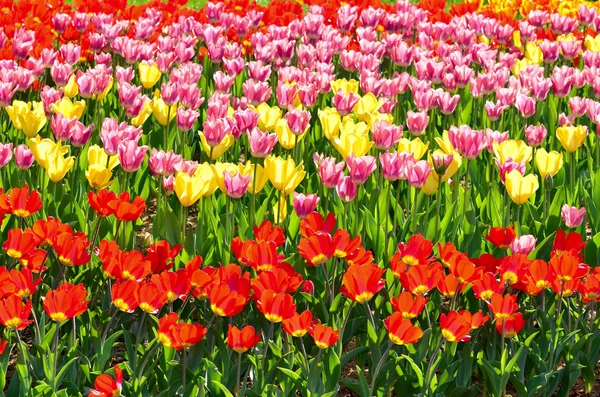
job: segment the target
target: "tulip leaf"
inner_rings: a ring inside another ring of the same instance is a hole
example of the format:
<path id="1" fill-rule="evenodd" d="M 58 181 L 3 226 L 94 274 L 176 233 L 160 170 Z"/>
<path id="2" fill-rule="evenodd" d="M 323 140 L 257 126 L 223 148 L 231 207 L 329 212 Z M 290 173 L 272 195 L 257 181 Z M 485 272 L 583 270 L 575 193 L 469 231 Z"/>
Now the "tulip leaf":
<path id="1" fill-rule="evenodd" d="M 338 356 L 333 349 L 329 349 L 326 359 L 324 359 L 323 364 L 323 374 L 325 381 L 325 392 L 331 391 L 335 389 L 338 383 L 341 373 L 341 369 L 340 360 Z"/>
<path id="2" fill-rule="evenodd" d="M 424 385 L 424 377 L 422 372 L 420 368 L 415 362 L 412 358 L 406 355 L 401 355 L 401 357 L 407 361 L 412 369 L 415 376 L 416 376 L 419 387 L 422 388 Z"/>

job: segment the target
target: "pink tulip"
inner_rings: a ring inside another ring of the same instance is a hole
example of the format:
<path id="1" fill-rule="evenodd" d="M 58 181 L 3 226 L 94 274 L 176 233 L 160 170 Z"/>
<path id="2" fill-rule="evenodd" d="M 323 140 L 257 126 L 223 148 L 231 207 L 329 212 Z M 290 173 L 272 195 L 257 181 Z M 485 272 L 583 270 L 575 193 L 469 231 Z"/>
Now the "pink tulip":
<path id="1" fill-rule="evenodd" d="M 354 184 L 349 176 L 342 176 L 336 186 L 336 191 L 339 197 L 345 202 L 349 202 L 353 200 L 356 196 L 358 191 L 358 187 Z"/>
<path id="2" fill-rule="evenodd" d="M 215 83 L 215 90 L 222 93 L 228 93 L 231 87 L 235 81 L 236 76 L 232 75 L 227 75 L 221 71 L 217 71 L 213 76 L 213 79 Z"/>
<path id="3" fill-rule="evenodd" d="M 71 137 L 74 126 L 77 121 L 76 117 L 70 119 L 66 117 L 61 113 L 56 113 L 58 114 L 53 115 L 51 121 L 51 128 L 56 139 L 60 141 L 68 141 Z"/>
<path id="4" fill-rule="evenodd" d="M 84 12 L 75 12 L 73 16 L 73 25 L 77 31 L 81 33 L 85 31 L 87 28 L 89 24 L 90 20 L 90 16 L 88 13 Z"/>
<path id="5" fill-rule="evenodd" d="M 163 100 L 167 106 L 172 106 L 179 101 L 179 86 L 177 82 L 173 82 L 162 83 L 161 88 L 160 95 Z M 133 86 L 136 90 L 139 87 Z M 140 89 L 141 92 L 141 86 Z"/>
<path id="6" fill-rule="evenodd" d="M 529 125 L 525 127 L 525 133 L 526 139 L 529 145 L 533 147 L 538 147 L 543 141 L 547 134 L 547 128 L 543 125 Z"/>
<path id="7" fill-rule="evenodd" d="M 270 64 L 266 64 L 261 61 L 252 61 L 247 63 L 249 76 L 252 79 L 260 81 L 267 81 L 271 74 L 271 68 Z"/>
<path id="8" fill-rule="evenodd" d="M 426 160 L 420 160 L 414 164 L 409 173 L 408 180 L 409 184 L 415 188 L 421 188 L 425 183 L 431 172 L 431 168 L 429 164 Z"/>
<path id="9" fill-rule="evenodd" d="M 50 74 L 52 78 L 58 87 L 63 87 L 67 85 L 70 78 L 73 73 L 73 67 L 69 64 L 62 64 L 57 61 L 56 60 L 50 69 Z"/>
<path id="10" fill-rule="evenodd" d="M 174 189 L 174 179 L 175 179 L 173 175 L 171 175 L 163 179 L 162 182 L 164 188 L 167 195 L 167 196 L 173 193 Z"/>
<path id="11" fill-rule="evenodd" d="M 90 124 L 87 128 L 82 122 L 76 120 L 76 122 L 74 123 L 70 140 L 74 147 L 82 147 L 86 145 L 89 141 L 91 137 L 91 135 L 95 128 L 94 124 Z"/>
<path id="12" fill-rule="evenodd" d="M 184 159 L 181 163 L 180 169 L 176 170 L 182 172 L 183 172 L 191 176 L 193 176 L 199 165 L 197 161 L 185 160 Z"/>
<path id="13" fill-rule="evenodd" d="M 81 46 L 71 43 L 67 43 L 60 46 L 59 52 L 65 62 L 72 65 L 76 64 L 78 62 L 81 55 Z"/>
<path id="14" fill-rule="evenodd" d="M 519 172 L 524 175 L 526 168 L 526 164 L 523 162 L 515 162 L 509 157 L 504 163 L 505 164 L 500 164 L 499 160 L 495 159 L 496 164 L 498 168 L 500 178 L 502 183 L 505 183 L 506 174 L 513 170 L 517 170 Z"/>
<path id="15" fill-rule="evenodd" d="M 206 120 L 203 124 L 204 131 L 202 133 L 206 139 L 207 144 L 212 147 L 218 146 L 223 140 L 227 134 L 231 133 L 231 127 L 228 119 L 224 118 L 219 118 L 212 120 Z"/>
<path id="16" fill-rule="evenodd" d="M 284 116 L 287 122 L 291 132 L 295 135 L 302 135 L 306 130 L 310 122 L 311 116 L 309 112 L 303 110 L 299 110 L 291 106 L 288 112 Z"/>
<path id="17" fill-rule="evenodd" d="M 233 116 L 237 126 L 241 133 L 249 133 L 252 129 L 256 128 L 258 124 L 259 114 L 252 109 L 247 108 L 245 109 L 239 109 L 234 111 Z"/>
<path id="18" fill-rule="evenodd" d="M 17 166 L 20 170 L 25 170 L 31 167 L 31 166 L 35 160 L 33 154 L 29 148 L 25 144 L 21 144 L 15 148 L 14 151 L 15 162 Z"/>
<path id="19" fill-rule="evenodd" d="M 13 154 L 12 150 L 13 150 L 13 143 L 3 144 L 0 143 L 0 168 L 5 166 L 5 165 L 9 163 L 12 158 Z"/>
<path id="20" fill-rule="evenodd" d="M 197 111 L 190 109 L 186 109 L 182 107 L 177 108 L 176 122 L 178 130 L 183 132 L 187 132 L 192 129 L 193 126 L 199 117 L 199 113 Z"/>
<path id="21" fill-rule="evenodd" d="M 505 141 L 508 140 L 509 135 L 509 131 L 501 132 L 492 130 L 488 128 L 488 129 L 485 130 L 487 141 L 487 149 L 489 153 L 493 153 L 493 144 L 494 142 L 499 144 L 500 143 Z"/>
<path id="22" fill-rule="evenodd" d="M 320 202 L 320 197 L 316 194 L 305 194 L 293 192 L 293 203 L 294 209 L 297 215 L 300 219 L 304 219 L 307 215 L 315 211 L 316 207 Z"/>
<path id="23" fill-rule="evenodd" d="M 259 128 L 254 128 L 248 133 L 248 137 L 250 145 L 250 152 L 254 157 L 261 158 L 265 158 L 270 154 L 278 140 L 278 135 L 274 133 L 268 134 L 270 133 L 262 132 Z"/>
<path id="24" fill-rule="evenodd" d="M 591 26 L 598 17 L 598 11 L 594 8 L 588 8 L 586 4 L 580 4 L 578 8 L 578 18 L 581 24 L 585 26 Z"/>
<path id="25" fill-rule="evenodd" d="M 552 88 L 555 96 L 560 98 L 564 98 L 570 93 L 572 84 L 572 74 L 566 69 L 562 69 L 555 68 L 554 72 L 550 78 L 552 84 Z"/>
<path id="26" fill-rule="evenodd" d="M 251 175 L 243 175 L 239 172 L 232 174 L 228 172 L 224 172 L 224 182 L 227 194 L 232 198 L 235 199 L 241 198 L 247 191 L 251 179 Z"/>
<path id="27" fill-rule="evenodd" d="M 580 226 L 583 222 L 585 218 L 586 214 L 586 210 L 583 206 L 581 209 L 564 204 L 561 209 L 561 215 L 564 221 L 566 226 L 571 229 Z"/>
<path id="28" fill-rule="evenodd" d="M 361 185 L 365 183 L 369 176 L 374 172 L 377 167 L 376 160 L 373 156 L 365 156 L 355 157 L 353 153 L 352 153 L 347 157 L 346 161 L 348 168 L 350 177 L 353 183 L 357 185 Z"/>
<path id="29" fill-rule="evenodd" d="M 444 155 L 433 154 L 432 156 L 433 168 L 438 175 L 444 175 L 446 171 L 451 164 L 453 160 L 454 156 L 453 154 L 442 154 Z"/>
<path id="30" fill-rule="evenodd" d="M 276 88 L 276 95 L 278 106 L 283 109 L 288 109 L 289 105 L 293 103 L 296 99 L 298 90 L 298 86 L 295 84 L 290 85 L 285 83 L 280 80 Z"/>
<path id="31" fill-rule="evenodd" d="M 332 99 L 332 102 L 335 107 L 340 115 L 345 116 L 351 113 L 358 102 L 359 102 L 360 98 L 358 95 L 353 92 L 348 92 L 350 93 L 344 95 L 343 91 L 339 90 Z"/>
<path id="32" fill-rule="evenodd" d="M 26 30 L 25 28 L 19 28 L 15 30 L 12 44 L 13 54 L 16 59 L 25 59 L 33 48 L 35 40 L 35 31 Z"/>
<path id="33" fill-rule="evenodd" d="M 523 254 L 528 255 L 534 250 L 536 246 L 537 240 L 534 236 L 530 235 L 524 235 L 514 239 L 510 246 L 510 248 L 513 254 Z"/>
<path id="34" fill-rule="evenodd" d="M 69 14 L 57 13 L 52 18 L 52 22 L 54 29 L 55 30 L 60 34 L 64 33 L 67 28 L 72 22 L 71 17 Z"/>
<path id="35" fill-rule="evenodd" d="M 527 96 L 523 94 L 517 94 L 515 102 L 515 106 L 524 118 L 528 118 L 532 116 L 535 112 L 536 108 L 536 104 L 533 98 Z"/>
<path id="36" fill-rule="evenodd" d="M 10 81 L 0 82 L 0 108 L 4 108 L 12 103 L 13 95 L 15 94 L 16 90 L 14 82 Z"/>
<path id="37" fill-rule="evenodd" d="M 429 119 L 427 112 L 414 112 L 409 110 L 407 113 L 407 118 L 406 120 L 408 129 L 410 130 L 413 135 L 418 136 L 422 134 L 426 130 Z"/>
<path id="38" fill-rule="evenodd" d="M 116 66 L 116 80 L 118 84 L 126 83 L 130 83 L 133 79 L 134 75 L 134 71 L 132 67 L 124 68 L 120 66 Z"/>
<path id="39" fill-rule="evenodd" d="M 586 112 L 588 99 L 586 98 L 582 98 L 577 96 L 575 97 L 571 97 L 569 100 L 569 106 L 571 110 L 571 112 L 575 117 L 579 117 L 583 116 Z"/>
<path id="40" fill-rule="evenodd" d="M 460 100 L 460 95 L 452 95 L 448 92 L 444 92 L 441 96 L 438 97 L 438 103 L 440 110 L 443 114 L 448 115 L 452 114 L 455 110 Z"/>
<path id="41" fill-rule="evenodd" d="M 143 160 L 149 148 L 148 146 L 138 146 L 137 142 L 133 140 L 128 140 L 120 143 L 118 147 L 118 155 L 119 161 L 122 167 L 125 172 L 133 172 L 137 171 L 140 167 Z"/>
<path id="42" fill-rule="evenodd" d="M 488 101 L 487 100 L 485 106 L 486 112 L 490 121 L 496 121 L 501 116 L 502 112 L 503 112 L 509 108 L 509 106 L 507 105 L 503 105 L 499 102 L 495 103 Z"/>
<path id="43" fill-rule="evenodd" d="M 172 150 L 167 152 L 163 151 L 164 150 L 159 151 L 155 148 L 153 148 L 150 154 L 148 164 L 149 169 L 152 176 L 162 175 L 166 177 L 174 174 L 177 170 L 181 168 L 182 156 L 175 154 Z"/>
<path id="44" fill-rule="evenodd" d="M 321 160 L 318 164 L 318 170 L 320 178 L 322 183 L 325 188 L 330 189 L 336 187 L 343 176 L 343 171 L 346 165 L 344 162 L 336 163 L 335 158 L 328 157 Z"/>
<path id="45" fill-rule="evenodd" d="M 374 123 L 372 133 L 372 139 L 374 143 L 375 148 L 382 150 L 388 150 L 392 148 L 399 142 L 403 135 L 403 130 L 402 126 L 398 126 L 391 124 L 384 120 L 381 120 Z"/>
<path id="46" fill-rule="evenodd" d="M 251 79 L 247 79 L 243 84 L 242 87 L 245 97 L 247 97 L 249 102 L 254 106 L 267 101 L 271 97 L 272 93 L 272 89 L 268 83 Z"/>
<path id="47" fill-rule="evenodd" d="M 480 130 L 472 130 L 468 125 L 462 125 L 458 127 L 452 125 L 448 132 L 448 136 L 451 143 L 455 150 L 468 159 L 471 160 L 475 159 L 487 145 L 487 138 L 485 132 Z"/>

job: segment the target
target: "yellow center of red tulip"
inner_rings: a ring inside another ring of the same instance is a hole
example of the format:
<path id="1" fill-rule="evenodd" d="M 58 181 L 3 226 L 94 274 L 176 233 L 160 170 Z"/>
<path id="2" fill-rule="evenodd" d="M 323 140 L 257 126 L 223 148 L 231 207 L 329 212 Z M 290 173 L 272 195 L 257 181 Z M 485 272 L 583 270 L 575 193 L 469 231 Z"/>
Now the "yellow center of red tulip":
<path id="1" fill-rule="evenodd" d="M 413 289 L 412 293 L 415 295 L 422 295 L 428 292 L 429 289 L 424 285 L 420 285 Z"/>
<path id="2" fill-rule="evenodd" d="M 411 319 L 417 317 L 414 314 L 408 311 L 403 311 L 402 313 L 402 317 L 405 319 Z"/>
<path id="3" fill-rule="evenodd" d="M 404 345 L 404 340 L 399 337 L 391 333 L 390 332 L 389 337 L 390 341 L 395 344 L 398 345 Z"/>
<path id="4" fill-rule="evenodd" d="M 419 264 L 419 260 L 413 256 L 409 255 L 402 257 L 402 260 L 406 265 L 411 266 L 415 266 Z"/>
<path id="5" fill-rule="evenodd" d="M 269 321 L 274 323 L 278 323 L 282 321 L 283 321 L 283 317 L 279 315 L 271 313 L 267 313 L 266 315 L 265 313 L 265 318 Z"/>
<path id="6" fill-rule="evenodd" d="M 315 341 L 316 346 L 321 349 L 325 349 L 329 347 L 329 345 L 323 342 L 319 341 Z"/>
<path id="7" fill-rule="evenodd" d="M 213 304 L 211 305 L 211 309 L 215 315 L 222 317 L 225 316 L 225 311 Z"/>
<path id="8" fill-rule="evenodd" d="M 292 336 L 295 337 L 302 337 L 306 335 L 307 334 L 307 330 L 305 329 L 301 329 L 303 330 L 298 330 L 291 333 Z"/>
<path id="9" fill-rule="evenodd" d="M 454 342 L 456 341 L 456 337 L 450 330 L 446 329 L 442 329 L 442 336 L 447 340 L 450 342 Z"/>
<path id="10" fill-rule="evenodd" d="M 50 314 L 50 318 L 54 321 L 61 322 L 65 321 L 69 318 L 62 312 L 56 312 L 58 313 L 54 313 Z"/>
<path id="11" fill-rule="evenodd" d="M 489 301 L 493 295 L 495 293 L 491 290 L 486 290 L 480 294 L 481 300 Z"/>
<path id="12" fill-rule="evenodd" d="M 518 276 L 514 272 L 508 271 L 503 273 L 503 280 L 504 282 L 508 282 L 511 285 L 513 285 L 517 283 L 518 281 Z"/>
<path id="13" fill-rule="evenodd" d="M 7 255 L 12 258 L 16 259 L 20 259 L 22 256 L 21 252 L 18 251 L 13 249 L 8 249 L 7 251 Z"/>
<path id="14" fill-rule="evenodd" d="M 239 346 L 232 347 L 232 351 L 233 350 L 238 353 L 243 353 L 247 351 L 248 349 L 241 345 Z"/>
<path id="15" fill-rule="evenodd" d="M 17 209 L 13 211 L 13 214 L 19 217 L 27 217 L 31 215 L 31 213 L 25 209 Z"/>
<path id="16" fill-rule="evenodd" d="M 551 284 L 546 280 L 540 280 L 535 284 L 537 288 L 543 289 L 547 289 L 551 287 Z"/>
<path id="17" fill-rule="evenodd" d="M 372 298 L 374 294 L 370 292 L 364 292 L 355 296 L 355 301 L 359 303 L 363 303 L 368 301 Z"/>
<path id="18" fill-rule="evenodd" d="M 495 316 L 496 319 L 499 320 L 507 319 L 511 317 L 511 315 L 507 313 L 496 313 Z"/>
<path id="19" fill-rule="evenodd" d="M 136 280 L 134 276 L 129 272 L 125 270 L 125 271 L 122 272 L 122 277 L 127 280 L 131 280 L 135 281 Z"/>
<path id="20" fill-rule="evenodd" d="M 114 306 L 118 308 L 120 310 L 124 312 L 126 312 L 129 310 L 129 306 L 123 299 L 119 298 L 113 301 Z"/>
<path id="21" fill-rule="evenodd" d="M 166 347 L 171 347 L 171 340 L 167 334 L 161 332 L 158 334 L 158 338 L 161 343 Z"/>
<path id="22" fill-rule="evenodd" d="M 155 309 L 153 306 L 146 302 L 144 302 L 139 305 L 140 309 L 149 313 L 156 311 L 156 307 Z"/>
<path id="23" fill-rule="evenodd" d="M 318 254 L 311 259 L 311 262 L 315 265 L 319 265 L 328 261 L 326 255 L 322 254 Z"/>
<path id="24" fill-rule="evenodd" d="M 17 328 L 21 323 L 21 319 L 16 317 L 6 321 L 6 327 L 9 328 Z"/>
<path id="25" fill-rule="evenodd" d="M 73 265 L 72 261 L 68 258 L 65 257 L 61 255 L 60 257 L 59 255 L 59 260 L 63 265 L 67 266 L 71 266 Z"/>

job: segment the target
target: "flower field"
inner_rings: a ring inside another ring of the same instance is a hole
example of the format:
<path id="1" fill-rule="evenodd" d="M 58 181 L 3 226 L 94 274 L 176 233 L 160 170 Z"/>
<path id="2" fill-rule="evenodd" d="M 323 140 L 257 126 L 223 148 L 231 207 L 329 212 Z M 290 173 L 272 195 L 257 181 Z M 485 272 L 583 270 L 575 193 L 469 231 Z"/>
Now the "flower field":
<path id="1" fill-rule="evenodd" d="M 0 0 L 0 310 L 0 394 L 7 396 L 507 396 L 566 396 L 599 391 L 600 331 L 600 51 L 600 7 L 596 2 L 544 0 L 477 0 L 448 4 L 443 0 L 398 3 L 273 0 L 267 5 L 241 0 L 209 3 L 195 10 L 184 0 L 131 5 L 124 1 Z"/>

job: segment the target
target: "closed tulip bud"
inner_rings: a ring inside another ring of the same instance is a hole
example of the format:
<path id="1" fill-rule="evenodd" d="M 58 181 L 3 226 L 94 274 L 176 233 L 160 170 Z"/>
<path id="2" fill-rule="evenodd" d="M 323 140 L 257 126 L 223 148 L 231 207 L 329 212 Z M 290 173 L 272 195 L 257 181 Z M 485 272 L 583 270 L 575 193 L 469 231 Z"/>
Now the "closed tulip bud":
<path id="1" fill-rule="evenodd" d="M 296 166 L 294 160 L 288 157 L 286 160 L 280 157 L 270 156 L 265 159 L 265 168 L 268 178 L 275 189 L 282 192 L 284 196 L 291 194 L 305 177 L 304 166 L 301 164 Z"/>
<path id="2" fill-rule="evenodd" d="M 0 143 L 0 168 L 5 166 L 5 165 L 9 163 L 12 158 L 13 154 L 12 150 L 13 148 L 13 143 L 3 144 Z"/>
<path id="3" fill-rule="evenodd" d="M 581 209 L 564 204 L 561 210 L 561 215 L 564 221 L 566 226 L 571 229 L 575 228 L 581 225 L 585 219 L 586 213 L 586 209 L 582 207 Z"/>
<path id="4" fill-rule="evenodd" d="M 161 73 L 157 65 L 155 64 L 150 65 L 146 62 L 142 62 L 138 65 L 138 69 L 140 80 L 144 88 L 149 89 L 153 87 L 158 81 L 161 77 Z"/>
<path id="5" fill-rule="evenodd" d="M 310 295 L 314 295 L 315 289 L 314 283 L 313 282 L 309 280 L 305 280 L 301 287 L 301 291 Z"/>
<path id="6" fill-rule="evenodd" d="M 527 201 L 535 192 L 539 186 L 537 176 L 530 174 L 524 177 L 518 170 L 514 170 L 507 174 L 505 184 L 509 196 L 517 205 L 521 205 Z"/>
<path id="7" fill-rule="evenodd" d="M 167 196 L 171 195 L 174 191 L 174 179 L 175 179 L 173 175 L 171 175 L 163 179 L 163 187 Z"/>
<path id="8" fill-rule="evenodd" d="M 409 110 L 407 113 L 407 126 L 413 135 L 418 136 L 424 132 L 427 127 L 429 121 L 429 117 L 427 112 L 413 112 Z"/>
<path id="9" fill-rule="evenodd" d="M 14 154 L 15 162 L 17 166 L 20 170 L 25 170 L 31 167 L 35 159 L 30 149 L 26 145 L 22 144 L 14 148 Z"/>
<path id="10" fill-rule="evenodd" d="M 547 128 L 543 125 L 529 125 L 525 127 L 525 133 L 526 139 L 528 143 L 531 147 L 538 147 L 543 141 L 547 134 Z"/>
<path id="11" fill-rule="evenodd" d="M 305 194 L 293 192 L 293 206 L 296 213 L 299 218 L 304 219 L 309 214 L 315 211 L 316 207 L 320 202 L 320 197 L 316 194 Z"/>
<path id="12" fill-rule="evenodd" d="M 322 110 L 318 110 L 318 115 L 324 135 L 327 139 L 331 141 L 335 137 L 339 135 L 341 118 L 340 114 L 334 109 L 330 108 L 326 108 Z"/>
<path id="13" fill-rule="evenodd" d="M 541 177 L 547 180 L 548 177 L 552 178 L 559 172 L 563 165 L 563 155 L 555 151 L 547 152 L 544 148 L 539 148 L 536 152 L 535 160 L 539 173 Z"/>
<path id="14" fill-rule="evenodd" d="M 297 136 L 304 134 L 308 127 L 311 118 L 311 114 L 309 112 L 295 109 L 296 108 L 291 107 L 285 115 L 285 119 L 292 133 Z"/>
<path id="15" fill-rule="evenodd" d="M 563 147 L 567 152 L 574 152 L 582 145 L 586 138 L 588 134 L 587 128 L 583 126 L 563 126 L 556 129 L 557 136 Z"/>

